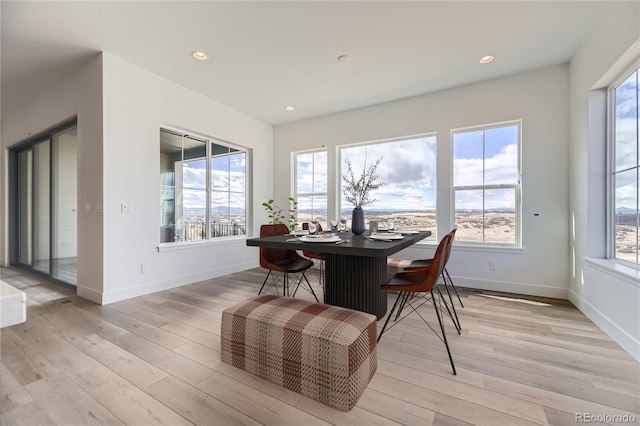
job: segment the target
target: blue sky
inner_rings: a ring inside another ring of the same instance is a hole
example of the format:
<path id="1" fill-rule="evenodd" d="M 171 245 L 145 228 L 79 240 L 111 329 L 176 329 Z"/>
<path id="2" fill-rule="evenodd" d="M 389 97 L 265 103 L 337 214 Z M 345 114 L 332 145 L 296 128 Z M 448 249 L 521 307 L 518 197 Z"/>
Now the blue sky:
<path id="1" fill-rule="evenodd" d="M 403 140 L 341 148 L 341 176 L 346 172 L 345 160 L 350 159 L 356 175 L 378 159 L 382 159 L 377 172 L 384 185 L 371 195 L 378 200 L 366 207 L 370 209 L 407 210 L 434 210 L 436 206 L 436 178 L 437 150 L 436 135 Z M 517 125 L 478 131 L 472 131 L 455 134 L 453 146 L 454 160 L 454 185 L 461 186 L 481 185 L 486 184 L 512 184 L 518 181 L 517 136 Z M 244 182 L 246 164 L 244 153 L 234 155 L 213 157 L 211 175 L 213 191 L 211 195 L 213 206 L 230 204 L 234 208 L 243 208 L 245 203 Z M 297 155 L 298 192 L 327 192 L 327 156 L 325 151 Z M 206 167 L 204 159 L 184 162 L 183 175 L 185 189 L 183 196 L 184 207 L 188 209 L 205 208 L 206 192 Z M 485 200 L 484 208 L 514 207 L 515 192 L 511 189 L 496 189 L 485 192 L 470 190 L 456 192 L 456 209 L 481 209 Z M 299 209 L 311 208 L 311 201 L 300 200 Z M 326 206 L 326 196 L 312 200 L 317 205 Z M 343 209 L 350 209 L 350 205 L 343 201 Z"/>
<path id="2" fill-rule="evenodd" d="M 436 188 L 437 148 L 436 135 L 405 140 L 346 147 L 341 149 L 340 176 L 345 175 L 347 168 L 345 160 L 349 159 L 357 179 L 362 170 L 381 158 L 377 173 L 384 185 L 370 195 L 377 200 L 366 209 L 411 210 L 434 210 L 436 206 Z M 454 146 L 455 167 L 456 171 L 454 178 L 458 185 L 482 185 L 484 175 L 488 183 L 516 183 L 518 179 L 517 136 L 517 126 L 510 126 L 483 131 L 473 131 L 457 134 Z M 299 192 L 326 192 L 327 154 L 323 152 L 298 154 L 297 159 L 297 183 Z M 484 194 L 486 208 L 513 207 L 515 194 L 513 190 L 499 189 Z M 458 192 L 459 209 L 482 209 L 482 192 Z M 311 202 L 300 201 L 299 209 L 311 208 Z M 316 204 L 326 205 L 326 197 L 315 199 Z M 343 198 L 342 209 L 347 210 L 352 207 Z"/>
<path id="3" fill-rule="evenodd" d="M 637 165 L 638 157 L 638 96 L 640 92 L 638 85 L 638 70 L 617 87 L 615 93 L 616 114 L 615 125 L 615 136 L 616 140 L 615 147 L 615 170 L 623 170 Z M 636 168 L 616 174 L 615 184 L 616 200 L 616 209 L 622 208 L 636 210 L 638 205 L 638 173 Z"/>
<path id="4" fill-rule="evenodd" d="M 372 209 L 431 210 L 436 207 L 436 139 L 435 135 L 401 141 L 387 142 L 364 146 L 355 146 L 342 149 L 341 176 L 346 173 L 347 167 L 345 163 L 346 158 L 351 161 L 353 170 L 357 178 L 365 166 L 365 160 L 367 167 L 378 159 L 382 159 L 377 171 L 380 181 L 384 182 L 383 186 L 371 194 L 377 201 L 365 208 Z M 343 210 L 352 207 L 343 200 Z"/>
<path id="5" fill-rule="evenodd" d="M 483 130 L 455 133 L 453 140 L 453 185 L 459 187 L 498 184 L 516 184 L 518 180 L 518 126 L 514 125 Z M 456 191 L 455 200 L 455 210 L 475 210 L 483 208 L 483 200 L 485 209 L 510 208 L 515 207 L 515 190 L 506 188 L 488 190 L 484 192 L 477 190 Z"/>
<path id="6" fill-rule="evenodd" d="M 220 205 L 229 205 L 233 208 L 245 208 L 245 177 L 246 161 L 244 152 L 227 156 L 220 156 L 212 158 L 211 184 L 213 190 L 211 196 L 213 208 Z M 183 204 L 186 209 L 206 209 L 206 160 L 195 160 L 183 163 L 183 179 L 184 185 Z"/>

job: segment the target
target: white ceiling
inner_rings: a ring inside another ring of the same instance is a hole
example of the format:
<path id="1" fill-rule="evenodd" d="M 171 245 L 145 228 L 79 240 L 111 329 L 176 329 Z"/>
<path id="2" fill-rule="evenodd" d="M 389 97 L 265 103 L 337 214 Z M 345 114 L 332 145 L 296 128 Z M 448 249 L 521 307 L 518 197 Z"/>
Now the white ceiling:
<path id="1" fill-rule="evenodd" d="M 412 96 L 561 63 L 568 62 L 597 16 L 603 13 L 609 1 L 495 1 L 452 1 L 376 2 L 358 1 L 240 2 L 186 1 L 96 2 L 30 2 L 5 0 L 1 3 L 1 75 L 3 112 L 30 100 L 45 88 L 102 51 L 107 52 L 259 119 L 275 125 Z M 189 55 L 192 50 L 205 51 L 210 56 L 207 62 L 197 62 Z M 486 54 L 496 55 L 496 61 L 481 66 L 477 59 Z M 341 63 L 336 59 L 343 54 L 350 55 L 351 61 Z M 286 105 L 295 106 L 294 113 L 283 110 Z"/>

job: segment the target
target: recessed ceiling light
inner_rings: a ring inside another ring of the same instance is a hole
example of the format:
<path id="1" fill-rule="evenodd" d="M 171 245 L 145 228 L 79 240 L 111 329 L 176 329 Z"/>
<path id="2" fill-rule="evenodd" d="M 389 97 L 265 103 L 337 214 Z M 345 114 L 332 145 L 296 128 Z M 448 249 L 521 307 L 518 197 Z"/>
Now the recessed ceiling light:
<path id="1" fill-rule="evenodd" d="M 285 109 L 286 111 L 290 112 L 295 110 L 296 109 L 292 106 L 286 106 Z"/>
<path id="2" fill-rule="evenodd" d="M 341 55 L 338 57 L 338 61 L 343 62 L 348 62 L 351 58 L 347 55 Z"/>
<path id="3" fill-rule="evenodd" d="M 493 55 L 487 55 L 480 58 L 479 63 L 484 64 L 490 63 L 491 62 L 495 59 Z"/>
<path id="4" fill-rule="evenodd" d="M 199 51 L 192 51 L 191 54 L 194 59 L 198 60 L 203 61 L 208 59 L 208 55 L 206 53 Z"/>

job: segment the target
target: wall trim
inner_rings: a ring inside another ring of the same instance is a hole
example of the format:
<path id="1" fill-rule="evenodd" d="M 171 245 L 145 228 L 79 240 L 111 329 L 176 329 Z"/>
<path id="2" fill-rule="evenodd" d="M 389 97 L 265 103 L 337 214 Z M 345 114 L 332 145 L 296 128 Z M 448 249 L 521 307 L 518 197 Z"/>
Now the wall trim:
<path id="1" fill-rule="evenodd" d="M 146 283 L 101 294 L 102 298 L 102 304 L 108 304 L 169 289 L 191 284 L 253 268 L 257 266 L 256 261 L 252 261 L 248 262 L 236 264 L 219 268 L 211 269 L 177 277 L 173 277 L 169 279 Z M 96 301 L 93 298 L 89 300 Z M 82 296 L 79 291 L 78 295 Z"/>
<path id="2" fill-rule="evenodd" d="M 536 284 L 508 282 L 502 281 L 460 277 L 453 276 L 452 279 L 456 286 L 470 288 L 503 292 L 560 299 L 568 300 L 568 289 L 559 287 L 535 285 Z"/>
<path id="3" fill-rule="evenodd" d="M 583 313 L 613 340 L 619 345 L 637 361 L 640 362 L 640 342 L 620 327 L 609 318 L 588 302 L 573 291 L 569 289 L 569 300 Z"/>
<path id="4" fill-rule="evenodd" d="M 102 304 L 103 300 L 103 293 L 87 287 L 81 286 L 83 285 L 78 285 L 76 292 L 77 295 L 98 304 Z"/>

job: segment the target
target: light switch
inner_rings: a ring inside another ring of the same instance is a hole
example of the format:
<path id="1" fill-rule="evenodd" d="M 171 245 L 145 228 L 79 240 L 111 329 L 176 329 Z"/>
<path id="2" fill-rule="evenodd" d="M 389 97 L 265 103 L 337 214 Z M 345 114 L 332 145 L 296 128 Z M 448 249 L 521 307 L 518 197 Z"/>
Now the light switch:
<path id="1" fill-rule="evenodd" d="M 91 204 L 92 203 L 89 202 L 85 203 L 84 208 L 84 212 L 87 213 L 91 213 Z"/>

